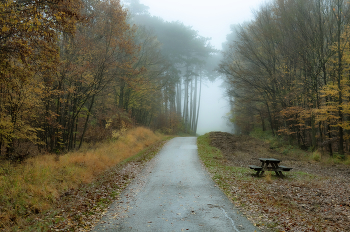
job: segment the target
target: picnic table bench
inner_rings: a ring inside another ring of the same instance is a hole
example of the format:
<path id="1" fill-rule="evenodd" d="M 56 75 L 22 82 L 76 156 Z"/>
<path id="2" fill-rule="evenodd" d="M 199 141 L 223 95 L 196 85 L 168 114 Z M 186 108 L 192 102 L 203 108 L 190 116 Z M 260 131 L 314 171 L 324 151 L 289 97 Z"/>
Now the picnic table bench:
<path id="1" fill-rule="evenodd" d="M 279 166 L 280 160 L 272 158 L 260 158 L 258 159 L 262 162 L 261 166 L 251 165 L 249 165 L 249 168 L 254 170 L 258 173 L 256 173 L 257 176 L 261 176 L 263 175 L 265 171 L 273 171 L 275 172 L 277 176 L 283 176 L 282 170 L 283 171 L 289 171 L 293 168 L 284 166 Z"/>

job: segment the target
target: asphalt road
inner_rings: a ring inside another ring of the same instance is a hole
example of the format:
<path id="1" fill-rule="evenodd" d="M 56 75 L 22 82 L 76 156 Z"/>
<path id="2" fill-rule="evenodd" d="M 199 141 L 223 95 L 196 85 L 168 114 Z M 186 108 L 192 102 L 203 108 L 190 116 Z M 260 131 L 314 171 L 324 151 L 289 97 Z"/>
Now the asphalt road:
<path id="1" fill-rule="evenodd" d="M 233 205 L 211 179 L 207 172 L 203 168 L 198 157 L 197 152 L 196 138 L 183 137 L 181 138 L 175 138 L 168 142 L 161 151 L 147 166 L 139 177 L 135 179 L 123 193 L 120 200 L 111 205 L 110 209 L 93 231 L 177 231 L 223 231 L 227 232 L 236 231 L 259 231 L 244 217 L 240 216 L 238 212 Z"/>

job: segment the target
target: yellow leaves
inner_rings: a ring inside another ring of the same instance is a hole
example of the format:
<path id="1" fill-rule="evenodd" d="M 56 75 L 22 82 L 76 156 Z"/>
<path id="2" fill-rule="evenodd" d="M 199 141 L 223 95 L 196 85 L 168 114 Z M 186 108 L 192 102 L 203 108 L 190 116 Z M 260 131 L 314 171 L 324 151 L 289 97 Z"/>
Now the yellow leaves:
<path id="1" fill-rule="evenodd" d="M 339 94 L 339 88 L 337 84 L 333 83 L 329 83 L 329 84 L 323 87 L 320 92 L 321 97 L 337 97 Z"/>
<path id="2" fill-rule="evenodd" d="M 11 28 L 7 27 L 7 25 L 4 25 L 2 28 L 2 32 L 5 33 L 9 31 L 10 29 Z"/>
<path id="3" fill-rule="evenodd" d="M 61 16 L 57 13 L 58 14 L 54 14 L 54 17 L 57 19 L 55 20 L 59 20 L 57 21 L 61 20 Z"/>
<path id="4" fill-rule="evenodd" d="M 0 131 L 0 135 L 1 135 L 3 139 L 10 138 L 11 134 L 13 131 L 13 124 L 9 115 L 0 114 L 0 126 L 1 130 Z"/>

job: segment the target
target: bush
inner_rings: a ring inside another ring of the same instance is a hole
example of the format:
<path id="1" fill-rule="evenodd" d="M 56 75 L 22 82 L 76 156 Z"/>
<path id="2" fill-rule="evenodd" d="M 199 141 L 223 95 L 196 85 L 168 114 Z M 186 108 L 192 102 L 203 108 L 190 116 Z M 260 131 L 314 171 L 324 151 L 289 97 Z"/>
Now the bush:
<path id="1" fill-rule="evenodd" d="M 319 151 L 315 151 L 312 153 L 312 157 L 311 155 L 312 160 L 317 161 L 319 161 L 317 162 L 321 161 L 321 153 Z"/>

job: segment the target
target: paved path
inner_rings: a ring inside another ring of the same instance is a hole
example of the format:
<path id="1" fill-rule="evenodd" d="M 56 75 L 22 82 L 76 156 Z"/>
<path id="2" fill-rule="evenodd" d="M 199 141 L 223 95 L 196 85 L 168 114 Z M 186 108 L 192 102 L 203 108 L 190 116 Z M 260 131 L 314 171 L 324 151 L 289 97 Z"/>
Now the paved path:
<path id="1" fill-rule="evenodd" d="M 211 179 L 200 163 L 197 152 L 196 138 L 183 137 L 181 138 L 175 138 L 168 142 L 157 156 L 147 166 L 140 177 L 135 180 L 124 192 L 121 199 L 115 203 L 111 205 L 110 209 L 99 225 L 97 225 L 93 231 L 158 231 L 162 232 L 173 231 L 246 231 L 252 232 L 258 230 L 245 218 L 238 214 L 233 205 Z"/>

